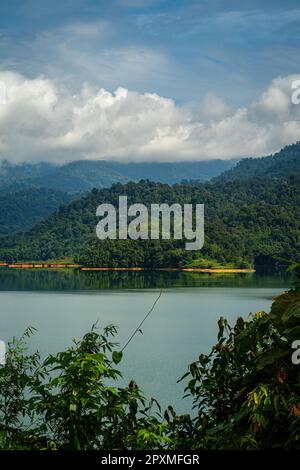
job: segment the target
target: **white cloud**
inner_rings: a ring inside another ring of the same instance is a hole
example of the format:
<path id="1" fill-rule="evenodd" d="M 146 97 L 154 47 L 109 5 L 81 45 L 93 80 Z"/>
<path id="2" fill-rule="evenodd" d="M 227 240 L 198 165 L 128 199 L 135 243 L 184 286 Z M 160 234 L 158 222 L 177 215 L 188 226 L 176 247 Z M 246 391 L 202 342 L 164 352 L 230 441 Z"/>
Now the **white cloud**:
<path id="1" fill-rule="evenodd" d="M 5 83 L 7 91 L 6 104 L 0 106 L 0 156 L 14 162 L 25 161 L 48 161 L 63 162 L 68 160 L 85 158 L 142 161 L 149 160 L 158 161 L 199 160 L 214 158 L 230 158 L 248 156 L 259 156 L 279 150 L 282 146 L 300 140 L 300 107 L 291 103 L 291 82 L 298 77 L 292 76 L 275 79 L 261 96 L 247 108 L 234 109 L 226 104 L 214 94 L 209 93 L 199 106 L 178 106 L 173 100 L 165 98 L 154 93 L 140 93 L 119 87 L 113 93 L 84 84 L 80 92 L 74 95 L 65 87 L 60 87 L 52 81 L 42 76 L 32 80 L 13 72 L 0 72 L 0 79 Z"/>

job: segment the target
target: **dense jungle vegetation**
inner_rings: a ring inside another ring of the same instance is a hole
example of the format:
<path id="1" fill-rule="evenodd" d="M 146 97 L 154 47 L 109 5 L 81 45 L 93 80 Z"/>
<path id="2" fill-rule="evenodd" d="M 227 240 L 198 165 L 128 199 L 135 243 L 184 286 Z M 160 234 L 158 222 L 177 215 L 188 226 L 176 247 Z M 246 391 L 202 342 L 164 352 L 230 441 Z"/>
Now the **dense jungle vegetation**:
<path id="1" fill-rule="evenodd" d="M 171 266 L 215 267 L 221 266 L 234 267 L 249 267 L 257 263 L 274 265 L 278 259 L 296 259 L 299 255 L 299 244 L 300 222 L 299 216 L 300 196 L 300 176 L 293 176 L 287 179 L 266 179 L 257 177 L 244 181 L 230 181 L 211 183 L 197 183 L 172 185 L 143 181 L 138 183 L 116 184 L 108 189 L 94 190 L 68 205 L 61 206 L 56 212 L 26 232 L 1 238 L 0 259 L 9 261 L 58 259 L 68 256 L 88 266 L 124 266 L 162 267 Z M 128 204 L 141 202 L 148 207 L 153 203 L 205 204 L 205 243 L 202 250 L 193 252 L 184 250 L 185 240 L 98 240 L 95 231 L 99 219 L 96 215 L 96 208 L 103 202 L 118 206 L 118 198 L 122 195 L 128 196 Z"/>

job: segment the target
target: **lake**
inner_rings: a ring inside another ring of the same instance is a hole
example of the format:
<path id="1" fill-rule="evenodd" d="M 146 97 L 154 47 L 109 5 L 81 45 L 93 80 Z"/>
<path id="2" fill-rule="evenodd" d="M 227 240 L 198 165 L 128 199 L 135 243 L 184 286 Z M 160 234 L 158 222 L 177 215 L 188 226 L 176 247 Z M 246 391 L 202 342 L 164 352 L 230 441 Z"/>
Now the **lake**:
<path id="1" fill-rule="evenodd" d="M 137 382 L 148 397 L 155 396 L 163 406 L 171 404 L 180 412 L 189 411 L 189 402 L 181 399 L 184 385 L 175 383 L 186 371 L 187 365 L 198 357 L 200 352 L 206 353 L 216 341 L 217 321 L 221 315 L 226 317 L 232 325 L 238 316 L 246 317 L 250 312 L 269 309 L 273 298 L 291 285 L 291 278 L 281 276 L 260 276 L 256 274 L 228 274 L 224 275 L 174 272 L 94 272 L 74 270 L 29 270 L 0 268 L 0 338 L 6 342 L 14 336 L 20 336 L 27 326 L 34 326 L 39 331 L 30 339 L 30 350 L 38 349 L 43 355 L 61 350 L 71 344 L 72 338 L 80 338 L 96 321 L 101 327 L 113 322 L 119 329 L 117 340 L 122 346 L 146 314 L 162 289 L 162 295 L 154 310 L 142 327 L 143 335 L 138 333 L 126 348 L 120 367 L 125 381 L 133 379 Z"/>

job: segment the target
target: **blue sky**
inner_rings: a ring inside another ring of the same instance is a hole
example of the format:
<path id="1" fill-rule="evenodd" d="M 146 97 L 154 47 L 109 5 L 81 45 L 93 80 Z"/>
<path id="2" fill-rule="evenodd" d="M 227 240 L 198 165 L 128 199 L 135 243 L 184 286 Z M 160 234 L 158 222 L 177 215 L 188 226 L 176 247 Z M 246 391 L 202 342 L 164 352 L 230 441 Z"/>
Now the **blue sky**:
<path id="1" fill-rule="evenodd" d="M 43 77 L 60 90 L 54 93 L 72 95 L 80 92 L 84 83 L 95 89 L 104 88 L 112 94 L 119 86 L 141 95 L 146 92 L 172 99 L 183 113 L 193 110 L 193 122 L 199 123 L 199 113 L 203 119 L 203 102 L 208 109 L 212 101 L 206 102 L 207 96 L 213 96 L 212 103 L 224 111 L 222 119 L 230 114 L 229 109 L 246 109 L 252 120 L 251 107 L 255 102 L 259 101 L 274 79 L 286 77 L 299 74 L 300 38 L 300 4 L 297 0 L 266 1 L 170 0 L 2 0 L 0 6 L 0 72 L 15 72 L 28 79 Z M 283 144 L 294 139 L 297 133 L 295 128 L 289 130 L 271 146 L 271 134 L 260 146 L 247 148 L 248 153 L 256 154 L 275 150 Z M 236 146 L 226 151 L 221 157 L 245 155 Z M 102 158 L 117 155 L 119 150 L 99 149 Z M 215 149 L 204 151 L 198 158 L 210 158 Z M 2 154 L 9 147 L 4 136 Z M 189 158 L 194 158 L 194 152 L 187 152 Z M 82 156 L 90 155 L 84 148 Z M 169 138 L 174 143 L 174 135 Z"/>
<path id="2" fill-rule="evenodd" d="M 54 0 L 50 1 L 32 0 L 9 0 L 1 2 L 0 11 L 1 51 L 1 68 L 9 68 L 33 76 L 42 72 L 57 80 L 66 80 L 76 87 L 84 80 L 92 81 L 112 90 L 119 85 L 139 91 L 153 91 L 181 102 L 200 99 L 208 91 L 217 92 L 226 101 L 239 105 L 251 101 L 273 78 L 298 72 L 300 49 L 300 5 L 298 1 L 213 1 L 173 0 L 169 1 L 133 0 L 98 1 L 86 0 Z"/>

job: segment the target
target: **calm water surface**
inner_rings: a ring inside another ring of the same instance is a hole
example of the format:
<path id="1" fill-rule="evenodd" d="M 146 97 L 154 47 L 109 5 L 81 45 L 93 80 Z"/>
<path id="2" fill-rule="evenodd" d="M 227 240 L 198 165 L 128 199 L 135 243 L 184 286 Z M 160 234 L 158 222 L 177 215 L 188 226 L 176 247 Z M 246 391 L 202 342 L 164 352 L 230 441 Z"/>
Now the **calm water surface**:
<path id="1" fill-rule="evenodd" d="M 72 338 L 80 338 L 96 321 L 101 327 L 113 322 L 119 328 L 118 341 L 122 346 L 153 304 L 161 288 L 163 293 L 155 309 L 143 326 L 143 335 L 137 334 L 125 351 L 124 358 L 120 366 L 125 382 L 134 378 L 148 397 L 153 396 L 164 406 L 171 403 L 180 411 L 188 410 L 188 403 L 182 400 L 183 385 L 175 382 L 185 372 L 188 364 L 197 358 L 200 352 L 208 352 L 216 340 L 218 318 L 223 315 L 232 323 L 241 315 L 245 317 L 251 312 L 269 309 L 273 298 L 291 285 L 291 279 L 279 276 L 237 275 L 209 275 L 190 273 L 108 272 L 57 271 L 43 270 L 19 270 L 2 268 L 0 272 L 0 338 L 5 341 L 21 334 L 28 325 L 34 326 L 38 331 L 30 341 L 30 350 L 38 349 L 43 354 L 61 350 L 71 343 Z"/>

